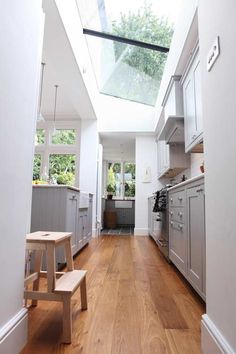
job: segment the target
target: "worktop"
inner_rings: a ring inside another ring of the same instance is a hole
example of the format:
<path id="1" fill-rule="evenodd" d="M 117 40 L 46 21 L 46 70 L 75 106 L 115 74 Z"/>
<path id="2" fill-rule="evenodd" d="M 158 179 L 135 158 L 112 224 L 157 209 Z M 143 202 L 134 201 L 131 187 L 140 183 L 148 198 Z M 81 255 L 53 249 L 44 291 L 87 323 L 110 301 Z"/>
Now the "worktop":
<path id="1" fill-rule="evenodd" d="M 32 184 L 33 188 L 66 188 L 73 191 L 78 192 L 85 193 L 87 192 L 82 191 L 78 188 L 73 186 L 67 185 L 60 185 L 54 184 L 56 185 L 50 184 Z M 93 195 L 93 193 L 92 193 L 88 193 L 86 194 Z"/>
<path id="2" fill-rule="evenodd" d="M 168 192 L 180 187 L 184 186 L 188 184 L 199 180 L 204 178 L 204 173 L 200 174 L 202 175 L 195 176 L 186 180 L 175 185 L 169 188 L 168 187 Z"/>

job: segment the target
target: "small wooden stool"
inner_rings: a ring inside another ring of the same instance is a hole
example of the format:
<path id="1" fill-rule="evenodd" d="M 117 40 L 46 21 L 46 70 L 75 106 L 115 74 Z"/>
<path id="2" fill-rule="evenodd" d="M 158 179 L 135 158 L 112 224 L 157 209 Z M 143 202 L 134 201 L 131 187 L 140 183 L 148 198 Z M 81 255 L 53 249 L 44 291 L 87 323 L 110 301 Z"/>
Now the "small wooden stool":
<path id="1" fill-rule="evenodd" d="M 25 290 L 24 295 L 25 300 L 32 299 L 32 305 L 37 306 L 37 300 L 56 301 L 61 301 L 63 304 L 63 343 L 71 343 L 72 331 L 72 322 L 71 297 L 80 285 L 81 299 L 81 304 L 82 310 L 87 310 L 86 277 L 86 270 L 74 270 L 71 246 L 71 233 L 55 232 L 47 232 L 39 231 L 27 235 L 26 240 L 26 249 L 35 252 L 35 257 L 34 272 L 25 278 L 25 288 L 29 283 L 33 282 L 33 291 Z M 67 265 L 67 272 L 56 272 L 55 263 L 55 248 L 59 245 L 64 245 Z M 45 292 L 39 291 L 39 287 L 40 277 L 44 277 L 47 276 L 47 291 Z M 42 257 L 44 251 L 46 251 L 47 267 L 47 271 L 41 271 Z"/>

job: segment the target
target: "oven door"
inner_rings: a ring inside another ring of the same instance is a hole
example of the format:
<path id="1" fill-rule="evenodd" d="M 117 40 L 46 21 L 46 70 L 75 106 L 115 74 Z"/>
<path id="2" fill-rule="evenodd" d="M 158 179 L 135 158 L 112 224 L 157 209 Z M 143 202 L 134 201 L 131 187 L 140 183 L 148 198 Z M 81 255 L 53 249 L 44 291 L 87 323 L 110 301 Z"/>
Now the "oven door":
<path id="1" fill-rule="evenodd" d="M 157 231 L 156 236 L 157 234 L 156 241 L 160 250 L 167 259 L 169 259 L 169 240 L 168 217 L 168 213 L 166 209 L 165 211 L 159 212 L 159 216 L 160 217 L 156 218 L 156 227 Z M 155 230 L 155 225 L 154 228 Z"/>

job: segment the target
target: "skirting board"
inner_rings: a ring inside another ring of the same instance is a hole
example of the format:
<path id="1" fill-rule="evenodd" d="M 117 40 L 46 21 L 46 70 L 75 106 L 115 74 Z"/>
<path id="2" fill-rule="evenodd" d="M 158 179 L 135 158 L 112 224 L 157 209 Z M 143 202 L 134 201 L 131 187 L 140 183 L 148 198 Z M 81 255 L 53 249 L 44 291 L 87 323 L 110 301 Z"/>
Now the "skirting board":
<path id="1" fill-rule="evenodd" d="M 146 228 L 134 228 L 134 236 L 148 236 L 148 229 Z"/>
<path id="2" fill-rule="evenodd" d="M 236 353 L 230 346 L 222 334 L 217 328 L 207 314 L 206 314 L 202 316 L 201 327 L 201 336 L 202 350 L 203 354 L 236 354 Z"/>
<path id="3" fill-rule="evenodd" d="M 26 308 L 22 308 L 19 312 L 4 325 L 0 330 L 0 354 L 7 354 L 5 353 L 17 354 L 20 352 L 27 342 L 28 326 L 28 312 Z"/>

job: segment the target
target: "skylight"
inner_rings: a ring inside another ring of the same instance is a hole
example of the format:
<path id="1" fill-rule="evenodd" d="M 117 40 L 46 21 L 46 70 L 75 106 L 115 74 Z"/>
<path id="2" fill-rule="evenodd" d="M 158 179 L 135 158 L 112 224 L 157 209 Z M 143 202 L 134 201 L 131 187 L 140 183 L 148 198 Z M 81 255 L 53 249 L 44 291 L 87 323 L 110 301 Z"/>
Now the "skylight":
<path id="1" fill-rule="evenodd" d="M 121 43 L 115 40 L 100 38 L 96 36 L 86 35 L 87 42 L 99 91 L 101 93 L 153 106 L 155 105 L 163 72 L 172 36 L 176 12 L 176 3 L 180 3 L 181 0 L 154 0 L 150 1 L 140 0 L 77 0 L 79 10 L 83 28 L 107 34 L 138 41 L 162 47 L 164 47 L 164 51 L 155 50 L 129 44 Z"/>

